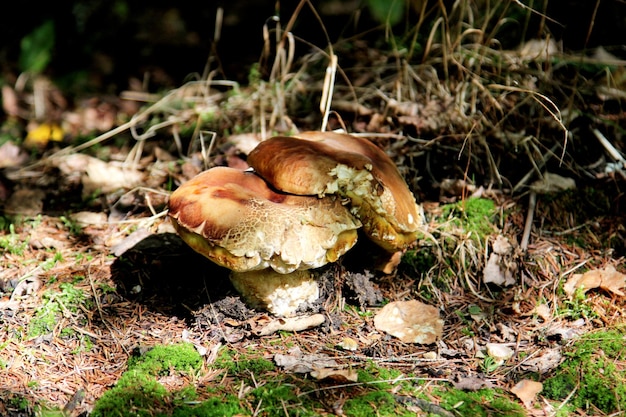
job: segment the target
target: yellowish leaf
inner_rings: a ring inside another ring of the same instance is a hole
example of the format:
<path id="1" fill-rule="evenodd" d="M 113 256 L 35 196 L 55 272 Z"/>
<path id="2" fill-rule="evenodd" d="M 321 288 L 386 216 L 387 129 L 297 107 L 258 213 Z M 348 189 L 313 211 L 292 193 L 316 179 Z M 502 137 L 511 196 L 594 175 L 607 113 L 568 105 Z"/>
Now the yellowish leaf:
<path id="1" fill-rule="evenodd" d="M 398 301 L 392 302 L 384 306 L 377 314 L 374 319 L 374 324 L 377 329 L 388 333 L 398 338 L 405 343 L 410 343 L 431 344 L 441 337 L 443 330 L 443 320 L 440 319 L 439 312 L 437 308 L 420 302 L 416 300 Z"/>
<path id="2" fill-rule="evenodd" d="M 58 125 L 53 123 L 43 123 L 28 132 L 23 145 L 28 148 L 42 148 L 46 146 L 49 141 L 60 142 L 63 140 L 64 133 L 62 128 Z"/>
<path id="3" fill-rule="evenodd" d="M 526 379 L 519 381 L 513 388 L 512 386 L 511 392 L 517 396 L 523 403 L 527 408 L 530 408 L 536 399 L 537 396 L 541 391 L 543 387 L 542 383 L 531 380 Z"/>

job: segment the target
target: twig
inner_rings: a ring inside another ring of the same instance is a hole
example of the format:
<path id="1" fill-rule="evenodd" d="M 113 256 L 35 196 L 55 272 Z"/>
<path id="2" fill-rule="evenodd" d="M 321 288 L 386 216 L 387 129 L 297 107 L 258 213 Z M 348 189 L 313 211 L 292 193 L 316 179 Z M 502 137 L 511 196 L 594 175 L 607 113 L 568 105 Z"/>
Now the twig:
<path id="1" fill-rule="evenodd" d="M 299 394 L 298 393 L 298 397 L 305 396 L 314 393 L 324 391 L 358 386 L 373 385 L 387 383 L 396 383 L 400 381 L 429 381 L 450 382 L 450 380 L 445 378 L 434 378 L 412 377 L 405 377 L 407 378 L 395 379 L 391 379 L 362 382 L 349 383 L 330 386 L 318 388 L 313 390 L 306 391 Z"/>
<path id="2" fill-rule="evenodd" d="M 107 328 L 111 336 L 115 341 L 124 351 L 130 358 L 131 354 L 115 335 L 112 327 L 109 323 L 105 318 L 103 313 L 98 295 L 95 286 L 91 272 L 91 266 L 89 264 L 87 274 L 89 278 L 90 285 L 94 296 L 94 300 L 99 314 L 100 318 Z"/>
<path id="3" fill-rule="evenodd" d="M 626 160 L 621 154 L 610 142 L 598 129 L 593 129 L 594 136 L 598 139 L 602 146 L 603 146 L 613 159 L 621 163 L 626 168 Z"/>
<path id="4" fill-rule="evenodd" d="M 528 210 L 526 218 L 525 223 L 523 234 L 520 245 L 522 251 L 526 252 L 528 245 L 530 237 L 536 204 L 536 192 L 531 190 L 529 197 Z"/>

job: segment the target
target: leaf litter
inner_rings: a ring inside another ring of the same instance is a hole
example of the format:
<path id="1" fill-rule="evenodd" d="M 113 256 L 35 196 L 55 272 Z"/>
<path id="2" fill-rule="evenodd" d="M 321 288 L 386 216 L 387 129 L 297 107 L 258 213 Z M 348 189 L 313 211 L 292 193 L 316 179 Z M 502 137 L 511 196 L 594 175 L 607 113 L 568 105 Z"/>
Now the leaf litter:
<path id="1" fill-rule="evenodd" d="M 285 90 L 279 98 L 266 93 L 231 95 L 210 92 L 211 80 L 184 85 L 141 112 L 136 102 L 127 113 L 133 120 L 118 127 L 111 126 L 106 109 L 93 102 L 88 107 L 101 110 L 69 118 L 75 129 L 112 130 L 85 144 L 61 148 L 53 139 L 45 143 L 43 155 L 30 166 L 13 143 L 1 149 L 6 177 L 19 185 L 3 205 L 19 216 L 34 217 L 2 235 L 0 316 L 6 331 L 0 335 L 1 387 L 23 395 L 34 404 L 43 397 L 47 404 L 80 412 L 89 411 L 97 399 L 121 377 L 134 350 L 184 340 L 209 353 L 224 343 L 244 353 L 252 343 L 256 350 L 275 359 L 280 367 L 305 369 L 312 377 L 354 382 L 354 369 L 371 362 L 433 382 L 451 383 L 460 390 L 497 387 L 511 390 L 527 408 L 538 405 L 539 386 L 525 378 L 527 373 L 548 374 L 563 362 L 563 344 L 583 333 L 623 323 L 623 247 L 607 247 L 603 239 L 624 240 L 623 217 L 574 213 L 564 209 L 568 192 L 583 190 L 566 176 L 538 175 L 535 161 L 514 173 L 499 148 L 521 148 L 528 156 L 551 147 L 513 125 L 501 124 L 501 115 L 512 116 L 517 102 L 528 106 L 528 97 L 541 100 L 529 74 L 514 74 L 529 90 L 471 88 L 482 81 L 460 77 L 443 86 L 432 67 L 406 68 L 411 77 L 402 91 L 395 91 L 397 81 L 386 66 L 368 88 L 378 93 L 355 100 L 338 85 L 336 92 L 347 103 L 344 118 L 353 110 L 360 117 L 351 128 L 370 135 L 393 156 L 423 201 L 430 224 L 414 259 L 405 258 L 389 274 L 339 266 L 331 272 L 322 305 L 312 306 L 316 324 L 262 332 L 274 319 L 240 304 L 224 273 L 185 248 L 162 217 L 168 190 L 210 165 L 242 165 L 249 149 L 269 132 L 304 126 L 288 116 L 282 100 L 295 92 Z M 441 215 L 445 203 L 464 203 L 469 195 L 494 200 L 498 214 L 491 222 L 491 236 L 481 236 Z M 26 332 L 48 295 L 62 292 L 66 284 L 84 293 L 84 304 L 76 311 L 60 305 L 51 328 L 34 338 Z M 515 245 L 525 226 L 526 199 L 509 191 L 522 189 L 536 175 L 546 181 L 529 186 L 536 192 L 551 191 L 550 198 L 539 198 L 526 252 L 518 256 Z M 195 120 L 200 110 L 210 109 L 222 125 L 214 142 L 196 136 L 187 141 L 191 151 L 183 150 L 179 126 Z M 260 123 L 251 136 L 234 136 L 231 144 L 225 130 L 243 119 Z M 577 166 L 570 157 L 566 162 L 590 178 L 620 178 L 594 166 Z M 108 155 L 100 155 L 90 147 L 130 131 L 126 145 L 106 145 Z M 545 112 L 534 127 L 554 138 L 559 124 Z M 74 228 L 60 217 L 78 206 L 96 217 L 73 218 L 80 227 Z M 482 113 L 457 100 L 467 96 L 488 104 Z M 448 415 L 413 395 L 402 400 Z M 462 158 L 471 166 L 471 175 L 448 162 Z M 193 382 L 188 375 L 163 383 L 176 387 Z M 303 83 L 284 65 L 285 74 L 298 89 Z M 485 366 L 485 351 L 499 362 L 494 370 Z M 488 146 L 483 138 L 488 132 L 504 146 Z M 199 104 L 186 109 L 173 105 L 180 100 Z M 540 164 L 549 164 L 555 152 L 548 152 Z M 301 350 L 285 350 L 285 339 Z M 583 299 L 574 299 L 578 288 L 587 293 Z M 561 290 L 576 303 L 564 304 Z M 514 186 L 502 189 L 503 177 Z M 530 60 L 525 54 L 506 59 Z M 423 177 L 435 185 L 428 191 Z M 31 110 L 12 108 L 17 115 Z M 353 295 L 351 306 L 343 294 Z M 330 119 L 333 129 L 342 124 Z M 440 399 L 429 392 L 432 403 Z M 167 128 L 166 140 L 158 137 Z M 60 254 L 54 263 L 51 251 Z M 150 181 L 151 190 L 140 188 Z"/>

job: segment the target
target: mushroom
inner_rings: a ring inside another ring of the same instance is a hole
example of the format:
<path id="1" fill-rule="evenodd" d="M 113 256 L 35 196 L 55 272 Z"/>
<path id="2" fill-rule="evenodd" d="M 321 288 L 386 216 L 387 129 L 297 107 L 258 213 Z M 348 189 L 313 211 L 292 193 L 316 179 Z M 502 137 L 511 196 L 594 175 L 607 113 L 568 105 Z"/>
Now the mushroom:
<path id="1" fill-rule="evenodd" d="M 270 268 L 256 271 L 240 272 L 232 271 L 229 276 L 234 287 L 252 307 L 264 309 L 278 316 L 289 316 L 298 310 L 301 306 L 315 302 L 320 296 L 320 290 L 314 270 L 297 270 L 287 274 L 280 274 Z"/>
<path id="2" fill-rule="evenodd" d="M 287 315 L 294 311 L 298 304 L 319 297 L 319 290 L 311 290 L 313 282 L 317 288 L 314 275 L 298 273 L 288 278 L 279 275 L 320 267 L 330 262 L 334 262 L 357 242 L 357 229 L 362 225 L 336 197 L 297 196 L 275 191 L 260 177 L 252 172 L 223 167 L 216 167 L 201 173 L 182 185 L 170 196 L 168 213 L 178 234 L 191 248 L 218 264 L 236 272 L 230 275 L 234 285 L 251 304 L 264 306 L 276 314 Z M 282 294 L 282 307 L 273 309 L 276 297 L 266 288 L 274 288 Z M 286 288 L 296 288 L 289 297 L 283 294 Z"/>
<path id="3" fill-rule="evenodd" d="M 292 137 L 274 137 L 260 143 L 248 156 L 248 163 L 258 174 L 280 191 L 300 195 L 316 195 L 320 197 L 334 195 L 349 199 L 352 213 L 361 220 L 365 234 L 378 245 L 392 253 L 406 249 L 415 240 L 423 222 L 422 211 L 391 158 L 369 140 L 350 135 L 330 132 L 304 132 Z"/>

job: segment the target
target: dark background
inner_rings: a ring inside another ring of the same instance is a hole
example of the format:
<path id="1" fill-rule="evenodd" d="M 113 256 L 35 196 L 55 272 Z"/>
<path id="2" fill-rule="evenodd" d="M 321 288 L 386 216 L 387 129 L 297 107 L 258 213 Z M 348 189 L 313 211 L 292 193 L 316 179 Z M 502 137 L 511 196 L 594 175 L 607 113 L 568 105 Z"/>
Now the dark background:
<path id="1" fill-rule="evenodd" d="M 112 92 L 127 89 L 129 76 L 144 79 L 144 74 L 151 73 L 152 81 L 159 86 L 177 86 L 194 73 L 202 73 L 211 51 L 217 7 L 224 8 L 224 19 L 220 40 L 216 48 L 225 78 L 244 82 L 251 65 L 260 59 L 262 48 L 262 29 L 272 16 L 279 15 L 284 28 L 299 1 L 241 0 L 200 2 L 188 0 L 156 0 L 148 2 L 132 0 L 74 0 L 33 4 L 27 1 L 5 3 L 0 30 L 0 68 L 5 79 L 20 72 L 18 61 L 21 39 L 50 18 L 55 24 L 56 38 L 53 58 L 47 70 L 47 74 L 69 87 L 79 78 L 77 73 L 88 74 L 89 80 L 81 88 Z M 548 22 L 549 30 L 555 38 L 563 41 L 566 50 L 580 50 L 601 45 L 609 46 L 612 53 L 622 56 L 626 55 L 626 2 L 619 0 L 575 0 L 553 1 L 547 2 L 547 14 L 561 24 Z M 341 38 L 376 26 L 377 22 L 371 19 L 366 6 L 360 1 L 319 0 L 311 2 L 321 15 L 332 43 Z M 294 34 L 321 47 L 326 45 L 324 34 L 309 7 L 305 4 L 293 30 Z M 534 15 L 527 36 L 536 36 L 540 16 Z M 299 42 L 297 54 L 307 53 L 310 48 Z M 402 25 L 411 25 L 410 13 Z M 589 36 L 589 29 L 595 12 L 595 19 Z M 383 32 L 378 30 L 374 36 L 381 37 Z M 534 3 L 533 8 L 540 9 L 540 5 Z M 420 1 L 412 0 L 413 6 Z"/>

